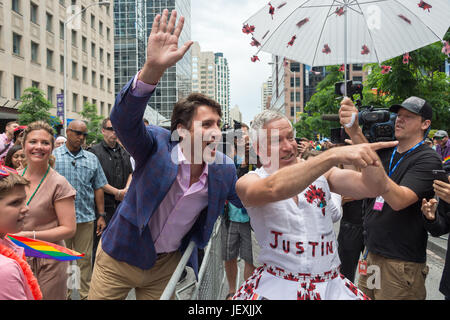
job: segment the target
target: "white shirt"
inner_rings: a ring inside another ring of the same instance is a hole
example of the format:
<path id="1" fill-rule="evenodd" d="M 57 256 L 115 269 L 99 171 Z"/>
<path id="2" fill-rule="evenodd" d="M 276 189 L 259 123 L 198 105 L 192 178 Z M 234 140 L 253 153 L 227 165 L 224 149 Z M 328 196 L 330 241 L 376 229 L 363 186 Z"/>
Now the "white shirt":
<path id="1" fill-rule="evenodd" d="M 316 274 L 326 272 L 339 266 L 340 262 L 337 250 L 337 242 L 333 227 L 333 214 L 336 210 L 336 206 L 331 199 L 331 194 L 328 183 L 325 177 L 321 176 L 306 189 L 298 194 L 298 206 L 292 198 L 275 202 L 259 207 L 246 207 L 255 236 L 261 248 L 259 259 L 259 263 L 278 267 L 293 273 L 307 273 Z M 262 167 L 247 174 L 256 174 L 262 178 L 269 177 L 268 173 Z"/>

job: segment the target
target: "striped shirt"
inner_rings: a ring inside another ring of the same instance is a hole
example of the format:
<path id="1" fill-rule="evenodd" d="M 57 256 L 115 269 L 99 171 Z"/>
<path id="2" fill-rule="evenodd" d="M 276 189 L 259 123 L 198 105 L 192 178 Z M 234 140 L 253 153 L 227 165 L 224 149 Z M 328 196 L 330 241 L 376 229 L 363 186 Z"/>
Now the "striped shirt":
<path id="1" fill-rule="evenodd" d="M 94 154 L 83 149 L 75 156 L 68 150 L 65 144 L 60 147 L 55 149 L 52 154 L 56 157 L 55 170 L 67 179 L 70 184 L 76 189 L 77 193 L 75 201 L 76 217 L 77 223 L 89 222 L 95 220 L 95 208 L 94 191 L 102 187 L 108 183 L 105 175 L 98 159 Z"/>

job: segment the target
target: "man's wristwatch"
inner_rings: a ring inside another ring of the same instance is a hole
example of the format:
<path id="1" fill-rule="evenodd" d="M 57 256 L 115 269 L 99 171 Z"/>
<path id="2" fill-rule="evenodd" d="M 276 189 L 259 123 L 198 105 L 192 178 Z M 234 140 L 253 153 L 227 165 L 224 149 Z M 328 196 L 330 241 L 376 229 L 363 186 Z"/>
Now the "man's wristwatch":
<path id="1" fill-rule="evenodd" d="M 99 212 L 98 215 L 100 217 L 104 217 L 102 218 L 106 217 L 106 212 Z"/>

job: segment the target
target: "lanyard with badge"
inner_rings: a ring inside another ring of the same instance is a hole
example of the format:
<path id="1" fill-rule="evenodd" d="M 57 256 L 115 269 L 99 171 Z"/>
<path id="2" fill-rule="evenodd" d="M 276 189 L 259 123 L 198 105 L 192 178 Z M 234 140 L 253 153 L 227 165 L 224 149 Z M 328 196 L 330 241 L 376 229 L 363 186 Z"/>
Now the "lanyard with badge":
<path id="1" fill-rule="evenodd" d="M 400 163 L 406 156 L 417 148 L 424 143 L 423 139 L 422 141 L 418 143 L 406 152 L 396 163 L 392 169 L 392 166 L 394 157 L 397 151 L 397 147 L 395 147 L 390 159 L 388 176 L 391 177 L 394 172 L 397 168 Z M 378 196 L 375 201 L 373 208 L 374 211 L 378 211 L 381 212 L 383 208 L 385 200 L 384 200 L 382 196 Z"/>
<path id="2" fill-rule="evenodd" d="M 390 159 L 388 176 L 391 177 L 394 172 L 400 163 L 406 156 L 417 148 L 425 142 L 421 141 L 405 153 L 396 163 L 393 168 L 392 166 L 395 155 L 397 151 L 397 147 L 395 147 Z M 367 275 L 367 270 L 368 266 L 367 257 L 369 252 L 367 248 L 366 248 L 362 258 L 358 264 L 358 273 L 361 275 Z M 374 212 L 375 211 L 381 212 L 383 208 L 385 201 L 382 196 L 378 196 L 375 201 L 373 208 Z"/>

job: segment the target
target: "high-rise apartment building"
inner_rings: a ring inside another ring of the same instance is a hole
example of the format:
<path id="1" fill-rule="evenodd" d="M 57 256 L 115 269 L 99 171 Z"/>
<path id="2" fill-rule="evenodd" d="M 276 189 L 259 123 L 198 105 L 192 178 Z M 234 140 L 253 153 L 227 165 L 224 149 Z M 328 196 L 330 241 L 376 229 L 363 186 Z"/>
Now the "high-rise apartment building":
<path id="1" fill-rule="evenodd" d="M 270 76 L 269 79 L 265 82 L 262 84 L 261 91 L 261 111 L 262 111 L 269 108 L 270 106 L 270 101 L 272 93 L 272 79 Z"/>
<path id="2" fill-rule="evenodd" d="M 222 106 L 222 119 L 223 123 L 231 124 L 230 114 L 230 83 L 229 68 L 227 60 L 223 55 L 223 53 L 214 53 L 210 51 L 206 52 L 202 52 L 198 42 L 194 42 L 192 49 L 192 92 L 199 92 L 217 101 Z"/>
<path id="3" fill-rule="evenodd" d="M 166 70 L 149 102 L 149 106 L 158 111 L 165 118 L 170 119 L 174 105 L 178 100 L 190 94 L 192 89 L 191 84 L 191 78 L 192 74 L 191 67 L 191 50 L 189 50 L 180 61 L 173 66 Z M 170 12 L 174 9 L 177 11 L 178 17 L 183 16 L 185 17 L 184 27 L 179 39 L 179 45 L 183 44 L 191 39 L 191 0 L 145 0 L 146 25 L 147 37 L 149 36 L 152 28 L 154 17 L 162 12 L 167 8 Z"/>
<path id="4" fill-rule="evenodd" d="M 192 92 L 198 92 L 208 96 L 213 99 L 216 99 L 216 74 L 215 55 L 212 51 L 204 52 L 201 51 L 200 46 L 198 42 L 194 42 L 191 48 L 192 54 Z"/>
<path id="5" fill-rule="evenodd" d="M 234 125 L 234 121 L 241 122 L 242 122 L 242 113 L 241 113 L 238 105 L 235 105 L 234 107 L 230 109 L 230 119 L 231 125 Z"/>
<path id="6" fill-rule="evenodd" d="M 64 73 L 64 62 L 66 58 L 67 86 L 67 97 L 66 116 L 68 120 L 81 118 L 79 114 L 85 102 L 94 103 L 100 115 L 107 116 L 114 103 L 114 46 L 113 23 L 113 5 L 103 6 L 96 5 L 88 7 L 92 1 L 82 0 L 1 0 L 0 5 L 0 119 L 17 119 L 17 109 L 20 104 L 20 97 L 26 88 L 32 86 L 38 87 L 45 93 L 48 100 L 56 106 L 56 94 L 63 93 Z M 64 58 L 64 27 L 70 16 L 82 11 L 78 20 L 74 19 L 67 31 L 67 54 Z M 56 116 L 56 107 L 50 112 Z"/>
<path id="7" fill-rule="evenodd" d="M 295 116 L 300 112 L 304 112 L 304 107 L 314 93 L 316 92 L 317 84 L 325 78 L 326 74 L 326 67 L 310 67 L 300 63 L 277 56 L 272 55 L 272 96 L 270 104 L 270 108 L 276 110 L 285 114 L 291 121 L 296 122 Z M 348 66 L 348 79 L 357 82 L 362 82 L 366 80 L 367 74 L 362 65 L 355 64 Z"/>
<path id="8" fill-rule="evenodd" d="M 136 75 L 145 62 L 146 56 L 146 34 L 145 29 L 146 25 L 145 4 L 145 0 L 114 0 L 114 55 L 115 85 L 115 94 L 118 94 L 123 87 L 132 77 Z"/>
<path id="9" fill-rule="evenodd" d="M 231 125 L 230 120 L 229 112 L 230 108 L 230 73 L 229 66 L 227 60 L 223 55 L 223 53 L 215 53 L 215 61 L 216 69 L 215 67 L 216 77 L 216 100 L 222 107 L 222 118 L 223 122 Z"/>

